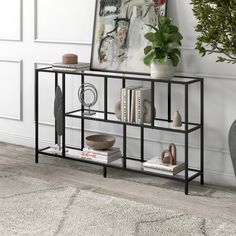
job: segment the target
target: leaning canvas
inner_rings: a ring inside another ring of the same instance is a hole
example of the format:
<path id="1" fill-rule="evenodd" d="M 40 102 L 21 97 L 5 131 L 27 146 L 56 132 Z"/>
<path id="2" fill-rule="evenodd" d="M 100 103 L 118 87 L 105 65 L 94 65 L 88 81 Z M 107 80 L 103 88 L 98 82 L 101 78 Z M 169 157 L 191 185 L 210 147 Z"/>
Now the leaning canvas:
<path id="1" fill-rule="evenodd" d="M 127 73 L 149 73 L 150 70 L 148 66 L 144 65 L 143 60 L 144 55 L 143 50 L 148 43 L 144 36 L 145 33 L 152 31 L 148 24 L 154 25 L 158 20 L 158 16 L 166 14 L 167 0 L 97 0 L 96 3 L 94 27 L 91 61 L 91 70 L 97 70 Z"/>

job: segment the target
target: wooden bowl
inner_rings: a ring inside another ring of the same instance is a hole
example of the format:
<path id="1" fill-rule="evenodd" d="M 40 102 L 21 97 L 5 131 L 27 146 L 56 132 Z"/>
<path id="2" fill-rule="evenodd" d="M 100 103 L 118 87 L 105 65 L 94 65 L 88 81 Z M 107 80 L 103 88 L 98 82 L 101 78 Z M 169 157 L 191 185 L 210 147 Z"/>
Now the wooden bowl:
<path id="1" fill-rule="evenodd" d="M 116 140 L 115 137 L 111 136 L 112 135 L 107 135 L 103 134 L 101 135 L 97 134 L 99 135 L 95 135 L 87 136 L 85 141 L 88 146 L 93 149 L 102 150 L 111 148 L 115 143 Z"/>

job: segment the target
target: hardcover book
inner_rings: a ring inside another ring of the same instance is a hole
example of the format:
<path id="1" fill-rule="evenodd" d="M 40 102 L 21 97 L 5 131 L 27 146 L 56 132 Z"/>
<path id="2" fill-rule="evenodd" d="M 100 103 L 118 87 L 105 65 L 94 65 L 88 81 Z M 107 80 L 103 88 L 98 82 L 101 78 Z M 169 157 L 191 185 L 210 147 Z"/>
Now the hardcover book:
<path id="1" fill-rule="evenodd" d="M 162 170 L 172 172 L 180 171 L 184 169 L 185 165 L 185 164 L 186 163 L 177 161 L 177 165 L 173 165 L 167 164 L 162 163 L 161 159 L 157 157 L 154 158 L 149 160 L 143 163 L 143 166 L 149 168 Z"/>
<path id="2" fill-rule="evenodd" d="M 137 124 L 141 124 L 143 123 L 144 105 L 144 100 L 151 101 L 151 89 L 149 88 L 144 87 L 142 88 L 136 89 L 135 98 L 136 109 L 135 116 L 136 122 Z"/>

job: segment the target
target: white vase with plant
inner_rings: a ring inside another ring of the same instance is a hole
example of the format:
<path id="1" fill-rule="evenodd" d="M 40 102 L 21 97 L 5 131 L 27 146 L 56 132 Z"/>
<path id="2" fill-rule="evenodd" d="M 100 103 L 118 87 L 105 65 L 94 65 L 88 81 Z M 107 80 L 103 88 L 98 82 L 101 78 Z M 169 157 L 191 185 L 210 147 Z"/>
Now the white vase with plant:
<path id="1" fill-rule="evenodd" d="M 181 46 L 181 41 L 183 38 L 177 26 L 173 25 L 171 19 L 165 16 L 159 16 L 158 22 L 156 26 L 149 25 L 155 32 L 149 32 L 143 36 L 152 44 L 145 47 L 144 50 L 145 57 L 144 58 L 144 63 L 151 66 L 151 77 L 155 79 L 171 79 L 174 73 L 174 69 L 178 64 L 180 59 L 181 53 L 177 46 Z"/>

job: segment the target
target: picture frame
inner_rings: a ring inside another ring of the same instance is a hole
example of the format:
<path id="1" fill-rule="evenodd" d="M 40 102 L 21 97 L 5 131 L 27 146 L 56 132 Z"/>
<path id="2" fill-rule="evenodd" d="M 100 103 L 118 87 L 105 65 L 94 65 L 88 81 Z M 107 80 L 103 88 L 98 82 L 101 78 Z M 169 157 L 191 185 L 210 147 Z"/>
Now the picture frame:
<path id="1" fill-rule="evenodd" d="M 159 15 L 166 15 L 167 11 L 167 0 L 96 0 L 93 35 L 91 55 L 91 70 L 100 71 L 121 73 L 134 74 L 150 74 L 150 68 L 144 64 L 143 60 L 144 56 L 144 48 L 148 45 L 148 41 L 143 37 L 146 33 L 151 31 L 151 27 L 147 25 L 156 25 Z"/>

